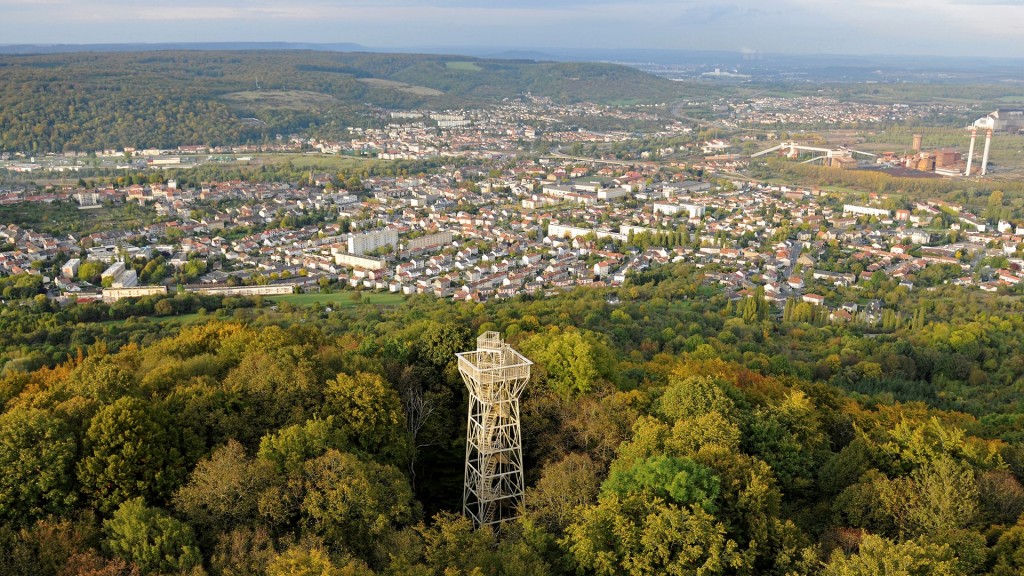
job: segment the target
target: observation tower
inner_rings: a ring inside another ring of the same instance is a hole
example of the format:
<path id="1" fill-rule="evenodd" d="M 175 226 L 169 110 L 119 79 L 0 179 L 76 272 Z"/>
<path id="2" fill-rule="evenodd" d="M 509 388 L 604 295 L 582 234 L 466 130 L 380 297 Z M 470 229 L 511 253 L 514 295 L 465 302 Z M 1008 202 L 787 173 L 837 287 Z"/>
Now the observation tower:
<path id="1" fill-rule="evenodd" d="M 494 525 L 517 517 L 525 486 L 524 482 L 519 397 L 530 376 L 532 362 L 505 343 L 497 332 L 486 332 L 477 338 L 477 351 L 457 353 L 459 370 L 470 393 L 468 410 L 464 492 L 463 501 L 464 515 L 472 519 L 476 526 Z"/>

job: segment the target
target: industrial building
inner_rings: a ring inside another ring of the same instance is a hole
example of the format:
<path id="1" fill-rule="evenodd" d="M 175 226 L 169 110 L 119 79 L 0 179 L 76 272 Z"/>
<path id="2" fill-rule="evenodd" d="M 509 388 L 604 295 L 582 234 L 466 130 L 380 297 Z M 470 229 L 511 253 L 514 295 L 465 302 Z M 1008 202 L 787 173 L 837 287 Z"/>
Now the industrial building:
<path id="1" fill-rule="evenodd" d="M 975 121 L 972 125 L 973 128 L 980 129 L 991 130 L 995 132 L 1018 132 L 1024 129 L 1024 109 L 998 109 Z"/>
<path id="2" fill-rule="evenodd" d="M 980 176 L 985 176 L 988 169 L 988 162 L 992 136 L 994 132 L 1019 132 L 1024 130 L 1024 109 L 998 109 L 977 120 L 969 127 L 970 133 L 970 142 L 966 169 L 964 175 L 968 176 L 972 175 L 972 168 L 974 151 L 978 129 L 986 130 L 986 138 L 979 172 Z"/>
<path id="3" fill-rule="evenodd" d="M 794 160 L 800 158 L 801 153 L 811 153 L 811 158 L 801 161 L 801 163 L 808 163 L 821 162 L 823 166 L 848 169 L 856 168 L 859 164 L 854 155 L 859 155 L 875 158 L 875 154 L 844 147 L 834 148 L 824 148 L 806 145 L 794 141 L 790 142 L 784 142 L 771 148 L 754 153 L 749 157 L 756 158 L 774 152 L 782 152 L 787 157 Z"/>

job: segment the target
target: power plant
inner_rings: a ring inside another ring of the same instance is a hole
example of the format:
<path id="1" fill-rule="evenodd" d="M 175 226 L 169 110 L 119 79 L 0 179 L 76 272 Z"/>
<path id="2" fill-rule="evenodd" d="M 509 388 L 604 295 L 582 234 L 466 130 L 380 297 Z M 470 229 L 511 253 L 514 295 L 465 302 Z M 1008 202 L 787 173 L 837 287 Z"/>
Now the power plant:
<path id="1" fill-rule="evenodd" d="M 820 162 L 825 166 L 843 168 L 865 168 L 854 155 L 873 157 L 876 164 L 888 169 L 902 168 L 949 177 L 987 175 L 993 134 L 1003 132 L 1024 132 L 1024 109 L 998 109 L 975 121 L 968 127 L 970 138 L 965 167 L 963 153 L 957 149 L 924 150 L 923 134 L 912 134 L 911 153 L 885 152 L 878 156 L 843 146 L 836 148 L 825 148 L 805 145 L 794 141 L 783 142 L 773 147 L 754 153 L 749 157 L 756 158 L 774 152 L 779 152 L 789 158 L 804 163 Z M 975 153 L 979 129 L 985 131 L 985 138 L 980 165 L 975 167 Z M 801 158 L 802 153 L 810 153 L 810 157 L 805 159 Z"/>
<path id="2" fill-rule="evenodd" d="M 777 151 L 784 151 L 788 158 L 797 159 L 801 152 L 812 152 L 812 157 L 801 162 L 803 163 L 822 162 L 824 166 L 846 168 L 856 168 L 858 163 L 854 156 L 856 154 L 864 156 L 875 157 L 875 154 L 859 151 L 844 147 L 836 148 L 823 148 L 804 145 L 797 142 L 783 142 L 777 146 L 752 154 L 751 158 L 759 157 Z"/>
<path id="3" fill-rule="evenodd" d="M 459 370 L 470 393 L 468 412 L 463 505 L 464 515 L 471 519 L 477 527 L 495 525 L 517 517 L 525 488 L 523 468 L 519 398 L 530 376 L 532 362 L 505 343 L 497 332 L 486 332 L 478 337 L 476 351 L 457 353 Z"/>
<path id="4" fill-rule="evenodd" d="M 978 129 L 986 130 L 986 136 L 979 174 L 984 177 L 987 173 L 989 154 L 993 132 L 1012 132 L 1024 130 L 1024 109 L 998 109 L 977 120 L 969 127 L 970 133 L 970 141 L 965 176 L 970 176 L 972 172 L 973 157 Z"/>
<path id="5" fill-rule="evenodd" d="M 883 152 L 878 159 L 879 164 L 888 168 L 902 167 L 919 172 L 932 173 L 943 176 L 952 177 L 959 176 L 962 172 L 963 155 L 960 151 L 953 149 L 923 150 L 923 134 L 913 134 L 912 151 L 908 154 L 893 152 Z"/>

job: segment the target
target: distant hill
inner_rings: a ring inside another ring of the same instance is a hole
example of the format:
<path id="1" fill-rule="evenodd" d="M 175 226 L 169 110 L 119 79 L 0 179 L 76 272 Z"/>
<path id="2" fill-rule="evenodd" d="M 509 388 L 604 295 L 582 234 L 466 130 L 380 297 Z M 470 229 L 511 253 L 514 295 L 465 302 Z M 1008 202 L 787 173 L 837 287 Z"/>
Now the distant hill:
<path id="1" fill-rule="evenodd" d="M 564 60 L 564 58 L 560 58 L 550 53 L 530 50 L 509 50 L 497 53 L 489 53 L 481 55 L 480 57 L 498 59 L 529 60 L 540 61 L 551 61 Z"/>
<path id="2" fill-rule="evenodd" d="M 622 65 L 487 59 L 458 56 L 288 50 L 159 50 L 0 55 L 0 150 L 37 152 L 143 146 L 240 143 L 311 128 L 358 124 L 367 104 L 388 108 L 445 107 L 485 103 L 529 93 L 563 102 L 588 101 L 603 103 L 666 101 L 678 93 L 679 85 Z M 257 116 L 263 124 L 239 120 Z"/>
<path id="3" fill-rule="evenodd" d="M 372 51 L 368 48 L 354 43 L 335 43 L 329 44 L 282 42 L 197 42 L 193 43 L 121 43 L 99 44 L 22 44 L 0 45 L 0 54 L 51 54 L 89 52 L 124 52 L 206 50 L 311 50 L 349 52 Z"/>

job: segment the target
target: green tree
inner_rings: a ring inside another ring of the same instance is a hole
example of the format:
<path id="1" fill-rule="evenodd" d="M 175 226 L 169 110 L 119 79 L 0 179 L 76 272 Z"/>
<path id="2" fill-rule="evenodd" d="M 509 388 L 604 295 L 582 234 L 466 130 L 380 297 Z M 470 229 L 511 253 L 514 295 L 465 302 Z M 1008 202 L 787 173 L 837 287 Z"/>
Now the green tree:
<path id="1" fill-rule="evenodd" d="M 830 455 L 828 440 L 822 431 L 817 410 L 812 399 L 801 391 L 793 390 L 780 404 L 755 410 L 744 431 L 743 441 L 746 449 L 766 461 L 772 467 L 784 493 L 802 493 L 812 487 L 818 468 Z"/>
<path id="2" fill-rule="evenodd" d="M 265 432 L 290 424 L 304 422 L 311 414 L 312 409 L 319 401 L 318 367 L 309 348 L 288 342 L 291 336 L 286 334 L 277 335 L 271 330 L 263 330 L 251 345 L 254 349 L 247 350 L 238 365 L 229 372 L 223 383 L 226 394 L 231 400 L 224 416 L 226 433 L 250 449 L 255 448 Z"/>
<path id="3" fill-rule="evenodd" d="M 1013 576 L 1024 573 L 1024 516 L 1017 523 L 1017 524 L 1004 532 L 1000 536 L 993 549 L 995 564 L 991 574 L 995 576 Z"/>
<path id="4" fill-rule="evenodd" d="M 431 569 L 433 574 L 470 573 L 475 569 L 481 569 L 486 573 L 494 573 L 496 560 L 492 550 L 494 543 L 494 534 L 487 528 L 476 530 L 469 519 L 459 514 L 443 512 L 435 515 L 429 528 L 422 525 L 415 527 L 423 539 L 426 564 Z"/>
<path id="5" fill-rule="evenodd" d="M 660 400 L 660 411 L 671 421 L 705 415 L 715 411 L 726 417 L 733 415 L 735 411 L 734 403 L 726 394 L 723 387 L 724 383 L 707 376 L 694 375 L 690 376 L 673 375 L 669 379 L 669 384 Z"/>
<path id="6" fill-rule="evenodd" d="M 307 526 L 331 545 L 354 552 L 364 557 L 372 553 L 376 543 L 402 525 L 412 522 L 419 513 L 407 480 L 394 466 L 362 461 L 354 455 L 333 450 L 305 463 L 306 493 L 301 505 L 301 510 Z"/>
<path id="7" fill-rule="evenodd" d="M 999 190 L 994 190 L 989 196 L 984 214 L 984 216 L 989 222 L 996 223 L 1003 215 L 1004 193 Z"/>
<path id="8" fill-rule="evenodd" d="M 358 177 L 354 175 L 345 180 L 344 185 L 346 190 L 350 192 L 357 192 L 362 190 L 362 182 Z"/>
<path id="9" fill-rule="evenodd" d="M 596 501 L 600 485 L 601 466 L 585 454 L 573 453 L 559 461 L 547 465 L 542 469 L 540 478 L 534 487 L 528 489 L 524 499 L 528 508 L 528 517 L 555 532 L 560 532 L 575 519 L 576 509 L 581 506 L 592 504 Z"/>
<path id="10" fill-rule="evenodd" d="M 83 281 L 98 284 L 102 273 L 106 268 L 104 264 L 99 262 L 86 260 L 81 263 L 78 270 L 78 278 Z"/>
<path id="11" fill-rule="evenodd" d="M 166 427 L 154 417 L 147 405 L 135 398 L 124 397 L 101 409 L 91 420 L 83 442 L 83 456 L 77 467 L 78 478 L 84 494 L 101 512 L 110 513 L 126 500 L 139 496 L 155 501 L 162 501 L 183 475 L 182 460 L 177 447 L 172 444 Z"/>
<path id="12" fill-rule="evenodd" d="M 822 572 L 823 576 L 953 576 L 958 574 L 947 547 L 917 543 L 913 541 L 897 543 L 878 536 L 868 534 L 861 540 L 858 553 L 848 556 L 839 551 L 834 552 Z"/>
<path id="13" fill-rule="evenodd" d="M 882 484 L 882 496 L 901 531 L 913 535 L 934 535 L 966 526 L 972 522 L 978 510 L 978 490 L 973 468 L 946 456 L 942 456 L 926 462 L 906 476 Z"/>
<path id="14" fill-rule="evenodd" d="M 599 369 L 604 360 L 600 356 L 606 352 L 593 339 L 586 336 L 578 330 L 570 329 L 563 331 L 556 328 L 548 332 L 536 335 L 522 344 L 524 352 L 542 368 L 549 386 L 564 397 L 571 397 L 591 391 L 600 375 Z"/>
<path id="15" fill-rule="evenodd" d="M 718 447 L 726 449 L 732 452 L 739 452 L 741 437 L 741 432 L 737 424 L 716 411 L 678 420 L 672 428 L 670 436 L 665 442 L 666 448 L 676 454 L 682 456 L 693 456 L 708 447 Z"/>
<path id="16" fill-rule="evenodd" d="M 331 449 L 342 450 L 348 446 L 348 441 L 344 432 L 335 425 L 335 416 L 330 416 L 325 419 L 315 418 L 304 423 L 290 426 L 263 437 L 261 441 L 258 456 L 262 460 L 269 463 L 278 474 L 287 475 L 295 475 L 301 473 L 306 461 L 319 457 Z"/>
<path id="17" fill-rule="evenodd" d="M 471 349 L 471 336 L 469 330 L 458 324 L 430 322 L 423 328 L 415 345 L 415 353 L 418 363 L 434 371 L 435 378 L 452 386 L 457 385 L 460 381 L 458 374 L 456 353 L 463 352 Z"/>
<path id="18" fill-rule="evenodd" d="M 88 357 L 78 365 L 65 382 L 69 393 L 91 399 L 103 404 L 109 404 L 121 397 L 131 395 L 136 392 L 137 386 L 134 376 L 118 363 L 113 356 L 106 355 L 97 355 Z"/>
<path id="19" fill-rule="evenodd" d="M 104 546 L 109 553 L 134 563 L 145 573 L 186 571 L 201 564 L 201 556 L 190 527 L 157 508 L 147 507 L 141 498 L 134 498 L 121 504 L 110 519 L 103 523 L 105 535 Z"/>
<path id="20" fill-rule="evenodd" d="M 621 499 L 633 494 L 641 494 L 683 506 L 696 506 L 713 513 L 716 508 L 715 501 L 720 489 L 719 481 L 712 471 L 688 458 L 677 458 L 665 455 L 661 455 L 648 458 L 624 470 L 613 469 L 607 480 L 602 485 L 602 494 L 617 494 Z"/>
<path id="21" fill-rule="evenodd" d="M 581 510 L 578 519 L 567 530 L 563 542 L 581 572 L 608 576 L 626 574 L 638 576 L 656 574 L 689 575 L 693 574 L 712 575 L 732 573 L 745 565 L 735 542 L 726 537 L 726 527 L 699 507 L 687 508 L 664 504 L 658 499 L 651 500 L 647 495 L 631 495 L 622 500 L 616 493 L 601 497 L 599 504 Z"/>
<path id="22" fill-rule="evenodd" d="M 264 460 L 254 460 L 247 458 L 244 448 L 237 442 L 232 440 L 214 451 L 209 458 L 201 461 L 192 472 L 190 480 L 174 494 L 174 508 L 181 513 L 195 526 L 207 533 L 215 534 L 257 521 L 259 498 L 271 482 L 270 464 Z"/>
<path id="23" fill-rule="evenodd" d="M 347 557 L 340 563 L 334 562 L 328 553 L 322 547 L 314 546 L 294 545 L 274 557 L 266 567 L 266 576 L 372 576 L 373 572 L 365 563 L 357 559 Z"/>
<path id="24" fill-rule="evenodd" d="M 162 316 L 168 316 L 174 313 L 174 309 L 172 304 L 169 299 L 162 299 L 154 304 L 154 311 L 157 315 Z"/>
<path id="25" fill-rule="evenodd" d="M 73 487 L 76 441 L 64 421 L 40 409 L 16 407 L 0 415 L 0 502 L 0 519 L 11 525 L 19 525 L 49 515 L 60 515 L 70 510 L 77 498 Z"/>
<path id="26" fill-rule="evenodd" d="M 370 455 L 381 455 L 393 463 L 403 462 L 406 456 L 408 440 L 405 428 L 406 422 L 401 401 L 396 391 L 386 383 L 379 374 L 359 372 L 352 376 L 341 374 L 326 384 L 324 412 L 334 417 L 336 425 L 345 433 L 351 445 Z"/>

